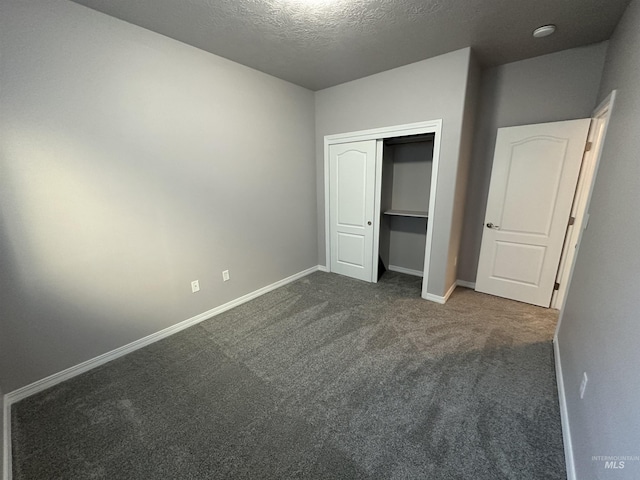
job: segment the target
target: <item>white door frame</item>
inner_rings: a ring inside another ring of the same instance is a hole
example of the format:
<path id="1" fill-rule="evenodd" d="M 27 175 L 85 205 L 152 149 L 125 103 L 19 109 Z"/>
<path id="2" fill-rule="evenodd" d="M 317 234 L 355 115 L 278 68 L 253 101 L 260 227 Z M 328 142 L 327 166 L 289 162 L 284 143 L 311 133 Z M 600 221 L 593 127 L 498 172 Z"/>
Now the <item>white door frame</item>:
<path id="1" fill-rule="evenodd" d="M 422 297 L 426 299 L 428 282 L 433 232 L 433 225 L 432 221 L 435 211 L 442 124 L 442 119 L 378 128 L 324 136 L 324 184 L 325 212 L 325 239 L 326 265 L 327 271 L 331 271 L 330 226 L 330 214 L 329 167 L 330 163 L 329 154 L 329 145 L 367 140 L 382 140 L 388 138 L 433 133 L 434 139 L 433 161 L 429 205 L 429 217 L 425 250 L 424 273 L 422 288 Z M 382 157 L 377 155 L 376 160 L 376 181 L 375 190 L 373 268 L 371 281 L 376 283 L 379 245 L 380 199 L 382 175 L 381 163 Z M 382 151 L 380 142 L 377 151 L 379 155 Z"/>
<path id="2" fill-rule="evenodd" d="M 616 90 L 614 90 L 596 109 L 592 115 L 592 122 L 588 139 L 592 144 L 591 150 L 585 153 L 582 169 L 576 190 L 571 216 L 575 219 L 573 225 L 568 227 L 560 265 L 556 281 L 560 285 L 559 289 L 554 291 L 551 304 L 551 308 L 561 309 L 566 299 L 573 264 L 575 260 L 577 251 L 577 245 L 587 217 L 587 203 L 590 199 L 594 181 L 601 155 L 610 113 L 614 103 Z"/>
<path id="3" fill-rule="evenodd" d="M 595 139 L 593 151 L 595 156 L 591 174 L 585 176 L 583 185 L 578 185 L 576 198 L 579 194 L 582 198 L 577 198 L 573 201 L 578 205 L 574 205 L 576 217 L 575 226 L 578 227 L 567 233 L 564 249 L 571 249 L 570 245 L 575 245 L 572 256 L 568 257 L 565 264 L 559 272 L 558 277 L 561 289 L 557 293 L 552 302 L 552 307 L 558 306 L 561 310 L 556 330 L 556 337 L 559 330 L 564 311 L 564 303 L 570 286 L 583 232 L 587 227 L 589 215 L 588 213 L 594 186 L 601 158 L 603 147 L 607 132 L 611 112 L 614 106 L 617 91 L 613 90 L 598 106 L 592 114 L 592 129 L 597 132 L 599 124 L 603 126 L 600 137 Z M 563 283 L 566 288 L 562 288 Z"/>

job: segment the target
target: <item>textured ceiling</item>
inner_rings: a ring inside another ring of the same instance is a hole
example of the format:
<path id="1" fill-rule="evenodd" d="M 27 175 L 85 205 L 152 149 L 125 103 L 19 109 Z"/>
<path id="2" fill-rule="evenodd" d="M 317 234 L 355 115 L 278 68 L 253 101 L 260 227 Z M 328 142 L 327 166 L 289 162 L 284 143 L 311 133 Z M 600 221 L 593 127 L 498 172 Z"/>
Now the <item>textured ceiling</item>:
<path id="1" fill-rule="evenodd" d="M 311 89 L 317 90 L 465 47 L 472 46 L 485 66 L 496 65 L 608 39 L 630 0 L 73 0 L 80 4 Z M 533 28 L 551 22 L 558 26 L 557 34 L 543 39 L 534 39 L 531 35 Z"/>

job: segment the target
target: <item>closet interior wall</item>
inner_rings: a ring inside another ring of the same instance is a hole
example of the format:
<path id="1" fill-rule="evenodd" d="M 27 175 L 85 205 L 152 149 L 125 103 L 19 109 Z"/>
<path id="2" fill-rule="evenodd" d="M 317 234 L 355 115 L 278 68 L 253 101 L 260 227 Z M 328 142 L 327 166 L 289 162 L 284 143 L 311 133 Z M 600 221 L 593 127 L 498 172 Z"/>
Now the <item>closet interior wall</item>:
<path id="1" fill-rule="evenodd" d="M 382 167 L 380 235 L 379 243 L 380 259 L 385 268 L 391 270 L 398 270 L 419 275 L 423 273 L 429 206 L 429 200 L 433 159 L 433 134 L 410 138 L 402 137 L 384 140 Z"/>

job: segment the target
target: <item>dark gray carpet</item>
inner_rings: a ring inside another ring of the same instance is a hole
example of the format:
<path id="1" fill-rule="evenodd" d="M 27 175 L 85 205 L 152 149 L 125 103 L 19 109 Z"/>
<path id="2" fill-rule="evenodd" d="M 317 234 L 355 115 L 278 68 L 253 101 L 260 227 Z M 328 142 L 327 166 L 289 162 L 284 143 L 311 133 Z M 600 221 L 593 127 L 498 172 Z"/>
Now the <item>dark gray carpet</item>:
<path id="1" fill-rule="evenodd" d="M 420 279 L 388 272 L 377 286 L 327 273 L 316 273 L 205 322 L 18 403 L 12 409 L 14 479 L 290 479 L 565 479 L 565 471 L 551 341 L 557 312 L 459 289 L 444 307 L 419 298 Z"/>

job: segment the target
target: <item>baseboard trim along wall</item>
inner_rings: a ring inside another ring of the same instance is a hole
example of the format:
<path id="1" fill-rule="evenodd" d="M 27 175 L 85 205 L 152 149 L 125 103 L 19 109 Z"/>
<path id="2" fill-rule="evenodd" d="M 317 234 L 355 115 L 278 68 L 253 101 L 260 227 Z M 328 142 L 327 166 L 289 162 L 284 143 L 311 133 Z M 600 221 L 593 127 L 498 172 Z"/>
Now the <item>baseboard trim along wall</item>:
<path id="1" fill-rule="evenodd" d="M 392 271 L 405 274 L 419 277 L 423 277 L 424 273 L 423 271 L 418 270 L 410 269 L 403 267 L 393 265 L 389 265 L 388 268 L 389 271 Z"/>
<path id="2" fill-rule="evenodd" d="M 453 284 L 445 294 L 444 296 L 440 296 L 428 293 L 427 294 L 426 299 L 441 304 L 445 304 L 454 291 L 457 286 L 460 286 L 466 288 L 475 289 L 475 283 L 461 280 L 457 280 Z M 388 270 L 392 270 L 391 265 Z M 406 272 L 400 272 L 403 273 L 408 273 Z"/>
<path id="3" fill-rule="evenodd" d="M 120 357 L 158 341 L 215 316 L 301 278 L 317 271 L 328 272 L 328 268 L 322 265 L 318 265 L 295 274 L 231 301 L 140 339 L 77 365 L 69 368 L 11 392 L 4 395 L 2 412 L 3 418 L 3 480 L 11 480 L 11 405 L 19 401 Z M 565 450 L 567 457 L 567 468 L 570 480 L 575 480 L 575 472 L 573 477 L 569 474 L 569 470 L 574 471 L 565 401 L 557 342 L 553 341 L 556 351 L 556 368 L 561 408 L 562 424 L 565 441 Z M 449 289 L 443 297 L 427 293 L 427 299 L 442 304 L 446 302 L 458 285 L 468 288 L 475 288 L 475 283 L 457 280 Z M 422 277 L 424 272 L 389 265 L 389 270 L 416 276 Z"/>
<path id="4" fill-rule="evenodd" d="M 426 297 L 424 297 L 425 299 L 441 304 L 445 304 L 457 286 L 457 282 L 454 282 L 444 296 L 440 296 L 433 294 L 427 293 Z"/>
<path id="5" fill-rule="evenodd" d="M 456 282 L 457 286 L 461 286 L 462 287 L 471 289 L 475 290 L 476 284 L 475 282 L 471 282 L 462 280 L 457 280 Z"/>
<path id="6" fill-rule="evenodd" d="M 556 378 L 559 401 L 561 421 L 566 466 L 567 480 L 576 480 L 575 464 L 574 459 L 570 429 L 564 384 L 561 364 L 560 353 L 557 335 L 553 338 Z"/>
<path id="7" fill-rule="evenodd" d="M 10 443 L 11 439 L 10 418 L 10 412 L 8 400 L 6 395 L 2 395 L 2 415 L 3 423 L 2 421 L 3 431 L 2 433 L 3 437 L 2 466 L 2 476 L 3 480 L 11 480 L 11 456 Z"/>
<path id="8" fill-rule="evenodd" d="M 111 351 L 49 376 L 26 386 L 5 394 L 3 407 L 4 429 L 3 435 L 4 441 L 3 455 L 4 461 L 3 480 L 11 480 L 11 438 L 10 409 L 11 405 L 19 401 L 120 357 L 165 338 L 215 316 L 301 278 L 320 270 L 327 270 L 322 266 L 315 266 L 259 289 L 167 328 L 147 336 Z"/>

